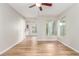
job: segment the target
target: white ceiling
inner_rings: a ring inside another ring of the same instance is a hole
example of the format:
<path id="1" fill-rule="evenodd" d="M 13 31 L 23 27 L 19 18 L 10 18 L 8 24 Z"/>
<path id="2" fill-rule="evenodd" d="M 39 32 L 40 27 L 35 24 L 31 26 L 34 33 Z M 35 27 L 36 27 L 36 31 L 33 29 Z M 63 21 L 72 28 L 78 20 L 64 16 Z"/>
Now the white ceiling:
<path id="1" fill-rule="evenodd" d="M 29 8 L 30 5 L 32 5 L 32 3 L 10 3 L 10 4 L 16 11 L 22 15 L 27 18 L 28 17 L 35 17 L 41 15 L 46 16 L 47 15 L 56 16 L 63 12 L 65 10 L 73 4 L 70 3 L 53 3 L 53 6 L 51 7 L 47 7 L 43 6 L 43 11 L 40 11 L 37 7 Z"/>

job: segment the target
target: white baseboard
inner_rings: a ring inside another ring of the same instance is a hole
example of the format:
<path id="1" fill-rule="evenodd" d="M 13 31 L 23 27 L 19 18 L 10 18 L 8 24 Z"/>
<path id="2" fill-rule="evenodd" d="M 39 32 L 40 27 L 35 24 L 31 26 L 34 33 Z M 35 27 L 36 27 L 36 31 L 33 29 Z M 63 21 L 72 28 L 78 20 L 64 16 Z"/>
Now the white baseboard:
<path id="1" fill-rule="evenodd" d="M 56 41 L 57 39 L 57 37 L 37 37 L 37 41 Z"/>
<path id="2" fill-rule="evenodd" d="M 36 40 L 39 41 L 58 41 L 56 40 Z"/>
<path id="3" fill-rule="evenodd" d="M 79 50 L 77 50 L 74 48 L 63 42 L 59 40 L 58 41 L 66 46 L 71 49 L 78 53 L 79 53 Z"/>
<path id="4" fill-rule="evenodd" d="M 23 41 L 23 39 L 13 44 L 12 45 L 1 52 L 0 51 L 0 55 L 4 53 L 15 46 L 16 45 Z"/>

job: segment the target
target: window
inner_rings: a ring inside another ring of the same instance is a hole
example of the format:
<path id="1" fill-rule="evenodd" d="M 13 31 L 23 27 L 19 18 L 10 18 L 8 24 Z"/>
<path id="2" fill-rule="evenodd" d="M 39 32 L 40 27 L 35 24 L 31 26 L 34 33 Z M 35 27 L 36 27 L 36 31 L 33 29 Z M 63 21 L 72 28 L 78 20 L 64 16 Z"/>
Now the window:
<path id="1" fill-rule="evenodd" d="M 51 21 L 47 23 L 46 26 L 46 35 L 50 36 L 55 35 L 57 35 L 57 21 Z"/>

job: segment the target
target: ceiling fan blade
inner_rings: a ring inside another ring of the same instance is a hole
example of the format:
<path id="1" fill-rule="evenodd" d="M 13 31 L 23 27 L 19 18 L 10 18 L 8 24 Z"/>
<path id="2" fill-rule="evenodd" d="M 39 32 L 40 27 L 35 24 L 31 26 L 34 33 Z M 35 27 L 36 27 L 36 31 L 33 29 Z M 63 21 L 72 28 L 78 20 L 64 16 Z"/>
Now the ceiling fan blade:
<path id="1" fill-rule="evenodd" d="M 42 7 L 39 7 L 40 11 L 44 10 L 42 8 Z"/>
<path id="2" fill-rule="evenodd" d="M 42 3 L 42 5 L 48 6 L 52 6 L 52 3 Z"/>
<path id="3" fill-rule="evenodd" d="M 37 5 L 34 4 L 28 7 L 31 8 Z"/>

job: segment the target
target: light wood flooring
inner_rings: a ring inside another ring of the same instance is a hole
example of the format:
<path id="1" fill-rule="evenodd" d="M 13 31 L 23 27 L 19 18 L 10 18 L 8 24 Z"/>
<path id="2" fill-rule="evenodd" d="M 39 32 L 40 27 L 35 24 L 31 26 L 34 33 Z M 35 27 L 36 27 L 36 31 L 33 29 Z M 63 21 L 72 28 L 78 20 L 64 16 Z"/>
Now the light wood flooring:
<path id="1" fill-rule="evenodd" d="M 29 37 L 27 38 L 22 42 L 18 44 L 14 47 L 9 50 L 0 56 L 79 56 L 79 53 L 76 52 L 69 48 L 65 46 L 61 43 L 57 41 L 38 41 L 37 43 L 33 43 L 32 40 L 32 39 L 33 38 Z"/>

